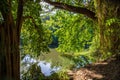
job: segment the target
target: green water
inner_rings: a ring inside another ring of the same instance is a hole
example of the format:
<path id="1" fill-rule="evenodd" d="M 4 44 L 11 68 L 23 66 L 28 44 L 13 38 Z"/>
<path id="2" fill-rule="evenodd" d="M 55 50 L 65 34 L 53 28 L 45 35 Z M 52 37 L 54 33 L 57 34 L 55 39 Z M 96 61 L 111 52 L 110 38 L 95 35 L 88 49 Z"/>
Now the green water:
<path id="1" fill-rule="evenodd" d="M 52 49 L 51 48 L 49 53 L 47 53 L 41 54 L 39 58 L 40 60 L 49 62 L 53 65 L 51 66 L 56 66 L 69 67 L 75 64 L 74 63 L 72 60 L 71 60 L 60 55 L 64 54 L 56 51 L 58 50 Z"/>
<path id="2" fill-rule="evenodd" d="M 38 74 L 37 77 L 42 76 L 44 78 L 46 78 L 47 75 L 47 78 L 52 77 L 52 78 L 56 78 L 56 74 L 58 77 L 58 78 L 62 78 L 64 76 L 65 78 L 66 73 L 62 70 L 69 70 L 69 69 L 73 70 L 77 68 L 83 67 L 85 65 L 89 63 L 84 56 L 75 56 L 71 53 L 63 53 L 65 54 L 57 52 L 55 49 L 50 49 L 50 51 L 51 52 L 42 54 L 36 59 L 29 56 L 31 55 L 26 55 L 21 62 L 21 78 L 24 80 L 24 78 L 31 79 L 31 76 L 34 72 L 35 75 Z M 68 79 L 62 79 L 65 80 L 70 80 Z M 41 75 L 41 71 L 42 73 L 44 75 Z M 35 71 L 39 71 L 38 73 Z M 35 65 L 35 66 L 32 65 L 36 64 Z M 32 74 L 31 73 L 32 70 Z M 56 73 L 57 72 L 59 73 Z"/>
<path id="3" fill-rule="evenodd" d="M 90 61 L 84 56 L 82 55 L 76 56 L 75 57 L 73 53 L 63 53 L 65 54 L 57 52 L 58 51 L 54 49 L 50 49 L 50 52 L 46 54 L 44 53 L 45 54 L 40 54 L 42 55 L 38 58 L 43 61 L 43 60 L 51 63 L 53 67 L 54 66 L 60 66 L 58 67 L 62 66 L 60 67 L 68 69 L 77 68 L 83 67 L 87 64 L 90 64 L 92 62 Z"/>

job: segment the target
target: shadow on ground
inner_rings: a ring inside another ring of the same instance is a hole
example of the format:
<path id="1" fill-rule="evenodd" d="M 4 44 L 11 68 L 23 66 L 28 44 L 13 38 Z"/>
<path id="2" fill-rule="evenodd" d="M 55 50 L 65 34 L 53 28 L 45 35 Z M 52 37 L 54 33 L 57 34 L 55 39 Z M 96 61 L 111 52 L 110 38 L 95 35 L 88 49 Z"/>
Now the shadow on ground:
<path id="1" fill-rule="evenodd" d="M 116 56 L 118 57 L 113 57 L 101 62 L 96 63 L 89 65 L 85 66 L 87 67 L 82 68 L 81 67 L 78 71 L 77 70 L 73 76 L 73 79 L 76 80 L 120 80 L 120 57 Z"/>

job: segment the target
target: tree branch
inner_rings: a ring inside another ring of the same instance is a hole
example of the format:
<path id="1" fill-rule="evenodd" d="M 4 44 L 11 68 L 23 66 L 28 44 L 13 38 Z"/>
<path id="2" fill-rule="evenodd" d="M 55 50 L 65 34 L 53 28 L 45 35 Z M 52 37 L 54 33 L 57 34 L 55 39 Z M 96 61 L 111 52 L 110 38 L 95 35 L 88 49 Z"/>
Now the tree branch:
<path id="1" fill-rule="evenodd" d="M 76 13 L 82 14 L 94 20 L 98 19 L 97 18 L 95 15 L 95 13 L 85 8 L 72 6 L 64 3 L 57 2 L 53 2 L 49 0 L 44 0 L 44 2 L 45 2 L 56 7 L 57 8 L 62 9 Z"/>

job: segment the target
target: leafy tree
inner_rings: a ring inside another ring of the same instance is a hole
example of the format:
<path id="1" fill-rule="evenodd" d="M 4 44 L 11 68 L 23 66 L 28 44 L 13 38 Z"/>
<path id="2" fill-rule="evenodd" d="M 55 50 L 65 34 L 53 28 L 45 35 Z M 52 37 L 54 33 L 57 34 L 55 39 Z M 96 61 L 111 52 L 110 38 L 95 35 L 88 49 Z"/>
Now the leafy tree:
<path id="1" fill-rule="evenodd" d="M 99 33 L 98 36 L 100 41 L 99 45 L 100 44 L 99 52 L 103 54 L 104 55 L 108 53 L 106 52 L 112 52 L 110 53 L 115 54 L 119 53 L 120 47 L 120 35 L 119 37 L 120 31 L 119 32 L 120 28 L 119 21 L 120 15 L 120 1 L 118 0 L 89 0 L 61 0 L 62 1 L 57 0 L 51 1 L 53 0 L 43 0 L 46 2 L 49 4 L 50 4 L 56 7 L 57 8 L 65 10 L 76 13 L 80 14 L 84 14 L 82 15 L 86 16 L 94 21 L 94 23 L 98 25 L 97 32 Z"/>
<path id="2" fill-rule="evenodd" d="M 48 49 L 47 45 L 49 44 L 50 38 L 49 31 L 43 28 L 41 24 L 40 14 L 41 9 L 41 5 L 38 3 L 41 1 L 37 0 L 1 0 L 0 3 L 0 47 L 1 45 L 0 52 L 0 79 L 5 80 L 20 80 L 20 47 L 22 48 L 21 53 L 31 53 L 38 56 L 41 52 L 48 51 Z M 39 54 L 34 54 L 34 53 L 38 52 L 37 53 Z M 21 35 L 21 40 L 20 37 L 20 33 Z M 21 43 L 22 47 L 20 45 Z M 22 28 L 22 33 L 21 31 Z"/>

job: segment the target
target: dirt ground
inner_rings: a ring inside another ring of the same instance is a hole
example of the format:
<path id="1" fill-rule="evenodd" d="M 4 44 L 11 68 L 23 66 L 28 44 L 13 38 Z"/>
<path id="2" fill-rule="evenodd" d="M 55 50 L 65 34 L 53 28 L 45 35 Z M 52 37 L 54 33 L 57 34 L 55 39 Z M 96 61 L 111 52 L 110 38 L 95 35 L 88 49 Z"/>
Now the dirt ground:
<path id="1" fill-rule="evenodd" d="M 120 57 L 116 56 L 118 57 L 115 56 L 113 57 L 112 57 L 104 61 L 98 62 L 88 65 L 83 68 L 81 68 L 74 72 L 72 71 L 71 73 L 69 72 L 70 77 L 71 75 L 71 80 L 120 80 Z"/>

